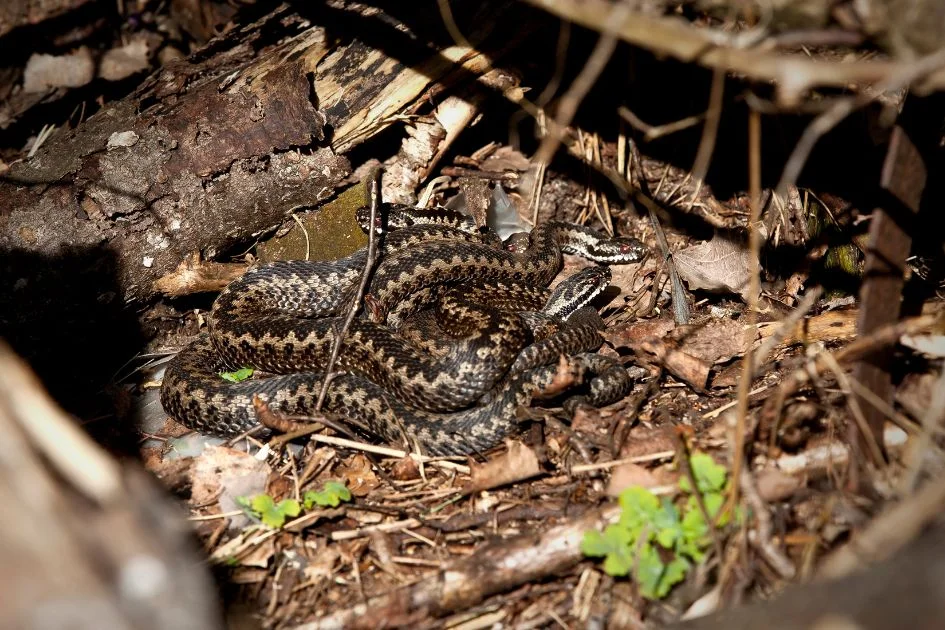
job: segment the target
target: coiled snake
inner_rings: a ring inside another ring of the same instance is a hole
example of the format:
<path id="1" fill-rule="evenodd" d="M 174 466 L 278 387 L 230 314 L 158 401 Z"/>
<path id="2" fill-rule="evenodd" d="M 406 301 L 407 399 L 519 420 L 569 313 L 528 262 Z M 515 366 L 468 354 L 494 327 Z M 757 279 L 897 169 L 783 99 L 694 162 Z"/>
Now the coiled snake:
<path id="1" fill-rule="evenodd" d="M 492 306 L 468 295 L 511 296 L 521 311 L 538 311 L 551 297 L 545 288 L 561 267 L 563 250 L 604 262 L 634 262 L 643 258 L 646 248 L 633 238 L 608 238 L 588 228 L 558 222 L 539 225 L 529 234 L 530 247 L 519 253 L 502 248 L 493 235 L 428 221 L 408 225 L 384 235 L 381 254 L 369 287 L 372 308 L 355 321 L 345 337 L 337 368 L 348 371 L 333 380 L 322 411 L 360 424 L 388 441 L 414 440 L 429 454 L 459 454 L 489 449 L 515 428 L 515 410 L 555 379 L 559 354 L 572 355 L 571 368 L 579 379 L 585 371 L 597 374 L 586 400 L 597 405 L 623 395 L 628 385 L 625 369 L 589 352 L 601 345 L 595 321 L 562 324 L 553 314 L 525 314 Z M 303 416 L 313 412 L 325 365 L 337 332 L 338 315 L 345 309 L 365 263 L 366 249 L 335 262 L 285 261 L 261 265 L 228 286 L 215 301 L 208 318 L 208 330 L 167 364 L 160 397 L 166 411 L 187 427 L 225 437 L 240 433 L 257 424 L 252 398 L 258 394 L 274 411 Z M 396 329 L 433 301 L 437 308 L 414 317 L 432 316 L 447 338 L 435 341 L 436 353 Z M 274 375 L 233 384 L 222 379 L 217 373 L 249 366 Z M 535 329 L 535 321 L 558 321 L 544 339 Z M 593 280 L 609 280 L 609 270 Z"/>

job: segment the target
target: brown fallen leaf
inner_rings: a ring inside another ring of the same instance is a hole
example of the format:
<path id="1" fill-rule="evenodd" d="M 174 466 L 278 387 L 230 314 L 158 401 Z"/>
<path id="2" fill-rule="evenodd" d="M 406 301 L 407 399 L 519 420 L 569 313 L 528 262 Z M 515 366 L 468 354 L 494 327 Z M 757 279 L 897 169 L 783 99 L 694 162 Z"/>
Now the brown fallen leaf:
<path id="1" fill-rule="evenodd" d="M 625 348 L 631 350 L 638 355 L 649 355 L 653 362 L 662 365 L 673 375 L 697 389 L 704 388 L 711 365 L 697 358 L 675 349 L 675 344 L 666 340 L 667 335 L 675 329 L 675 323 L 669 319 L 657 319 L 620 325 L 602 332 L 605 340 L 616 348 Z"/>
<path id="2" fill-rule="evenodd" d="M 99 76 L 109 81 L 119 81 L 146 69 L 150 66 L 147 41 L 143 38 L 135 38 L 126 45 L 109 50 L 102 57 L 99 68 Z"/>
<path id="3" fill-rule="evenodd" d="M 658 479 L 650 470 L 636 463 L 629 462 L 616 467 L 613 471 L 607 487 L 606 492 L 609 496 L 616 497 L 625 489 L 632 486 L 640 486 L 644 488 L 652 488 L 663 484 Z"/>
<path id="4" fill-rule="evenodd" d="M 323 541 L 319 541 L 317 553 L 312 554 L 312 557 L 307 565 L 302 570 L 306 581 L 320 583 L 332 579 L 335 574 L 335 568 L 341 556 L 340 552 L 332 545 L 326 545 Z"/>
<path id="5" fill-rule="evenodd" d="M 246 567 L 264 568 L 268 567 L 273 556 L 276 550 L 275 538 L 269 538 L 257 545 L 248 553 L 240 555 L 237 561 L 239 565 Z"/>
<path id="6" fill-rule="evenodd" d="M 237 497 L 249 497 L 265 492 L 271 469 L 268 464 L 244 452 L 220 446 L 206 448 L 199 456 L 194 457 L 191 469 L 191 503 L 195 505 L 208 505 L 218 502 L 220 511 L 224 513 L 238 511 L 242 509 L 237 502 Z M 250 520 L 242 515 L 230 517 L 230 528 L 239 529 L 250 524 Z"/>
<path id="7" fill-rule="evenodd" d="M 640 343 L 640 349 L 653 356 L 656 361 L 664 366 L 667 371 L 675 377 L 689 385 L 697 391 L 703 391 L 707 385 L 711 367 L 710 363 L 674 348 L 662 340 L 651 339 Z"/>
<path id="8" fill-rule="evenodd" d="M 531 448 L 516 440 L 507 440 L 507 451 L 500 455 L 480 465 L 474 462 L 470 462 L 471 480 L 469 484 L 464 490 L 468 492 L 475 492 L 500 486 L 530 478 L 540 473 L 541 469 L 537 455 Z"/>
<path id="9" fill-rule="evenodd" d="M 700 289 L 715 292 L 728 292 L 740 295 L 744 301 L 749 302 L 750 282 L 750 268 L 751 254 L 746 244 L 717 231 L 711 240 L 676 252 L 673 255 L 679 274 L 688 285 L 690 290 Z"/>
<path id="10" fill-rule="evenodd" d="M 673 338 L 677 341 L 679 348 L 689 355 L 703 360 L 710 364 L 723 363 L 743 354 L 745 348 L 744 335 L 744 324 L 735 320 L 724 318 L 710 318 L 698 324 L 679 327 L 674 331 Z"/>
<path id="11" fill-rule="evenodd" d="M 767 467 L 755 473 L 755 482 L 757 491 L 760 497 L 767 502 L 780 502 L 789 498 L 805 485 L 804 479 L 800 476 L 791 475 L 774 467 Z"/>
<path id="12" fill-rule="evenodd" d="M 23 74 L 23 92 L 28 93 L 36 93 L 59 87 L 80 87 L 86 85 L 94 78 L 95 70 L 95 64 L 90 51 L 87 47 L 83 46 L 73 53 L 60 56 L 56 56 L 45 54 L 32 54 L 28 60 Z"/>
<path id="13" fill-rule="evenodd" d="M 374 472 L 371 461 L 362 454 L 358 453 L 348 459 L 341 465 L 336 468 L 336 473 L 344 480 L 352 495 L 359 497 L 367 496 L 373 490 L 380 485 L 380 481 Z"/>
<path id="14" fill-rule="evenodd" d="M 395 462 L 391 470 L 391 477 L 396 480 L 401 481 L 408 481 L 420 478 L 420 468 L 417 460 L 411 457 L 404 457 Z"/>
<path id="15" fill-rule="evenodd" d="M 631 428 L 617 457 L 622 459 L 645 456 L 657 452 L 674 451 L 677 447 L 677 443 L 670 432 L 663 428 L 654 428 L 642 425 Z"/>

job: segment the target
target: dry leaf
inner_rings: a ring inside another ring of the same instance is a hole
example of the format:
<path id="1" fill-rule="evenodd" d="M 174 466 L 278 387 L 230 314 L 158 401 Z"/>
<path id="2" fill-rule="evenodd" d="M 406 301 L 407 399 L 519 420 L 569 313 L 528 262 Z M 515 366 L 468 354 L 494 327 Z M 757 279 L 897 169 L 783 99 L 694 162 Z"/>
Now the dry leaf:
<path id="1" fill-rule="evenodd" d="M 738 294 L 747 302 L 750 294 L 750 267 L 751 255 L 746 244 L 717 232 L 710 241 L 675 252 L 673 256 L 679 274 L 687 283 L 691 291 L 699 289 L 716 292 L 720 291 Z"/>
<path id="2" fill-rule="evenodd" d="M 651 355 L 671 374 L 678 379 L 688 384 L 698 391 L 702 391 L 706 386 L 711 369 L 710 363 L 687 353 L 676 349 L 670 344 L 658 339 L 650 339 L 640 343 L 639 349 Z"/>
<path id="3" fill-rule="evenodd" d="M 903 335 L 900 340 L 901 344 L 914 350 L 931 358 L 940 358 L 945 356 L 945 335 Z"/>
<path id="4" fill-rule="evenodd" d="M 679 343 L 680 349 L 692 356 L 702 359 L 711 364 L 723 363 L 742 354 L 745 348 L 744 343 L 744 324 L 728 318 L 718 319 L 713 318 L 699 324 L 679 328 L 675 336 Z"/>
<path id="5" fill-rule="evenodd" d="M 318 583 L 322 581 L 331 579 L 334 575 L 335 571 L 335 567 L 341 555 L 339 551 L 332 545 L 328 545 L 321 543 L 317 553 L 312 554 L 313 557 L 308 565 L 303 568 L 303 574 L 306 580 Z"/>
<path id="6" fill-rule="evenodd" d="M 640 486 L 646 488 L 651 488 L 662 485 L 655 475 L 649 470 L 641 465 L 630 462 L 622 464 L 613 470 L 606 492 L 609 496 L 616 497 L 625 489 L 632 486 Z"/>
<path id="7" fill-rule="evenodd" d="M 25 67 L 23 79 L 23 92 L 28 93 L 44 92 L 52 88 L 67 87 L 80 87 L 87 84 L 94 78 L 95 66 L 89 49 L 83 46 L 73 53 L 68 55 L 56 56 L 45 54 L 35 54 L 31 55 Z"/>
<path id="8" fill-rule="evenodd" d="M 362 497 L 366 496 L 380 484 L 380 482 L 373 470 L 370 460 L 362 454 L 356 454 L 345 461 L 344 464 L 338 467 L 336 474 L 342 477 L 353 496 Z"/>
<path id="9" fill-rule="evenodd" d="M 276 550 L 275 542 L 275 538 L 269 538 L 257 545 L 248 554 L 240 554 L 238 561 L 239 565 L 247 567 L 265 568 L 269 566 L 270 561 Z"/>
<path id="10" fill-rule="evenodd" d="M 241 506 L 236 502 L 237 497 L 249 497 L 266 492 L 266 483 L 272 470 L 267 463 L 243 452 L 224 447 L 207 447 L 200 455 L 195 457 L 191 471 L 192 503 L 196 505 L 206 505 L 218 500 L 221 512 L 231 512 L 240 510 Z M 249 525 L 250 521 L 247 517 L 240 515 L 230 518 L 230 527 L 235 530 Z"/>
<path id="11" fill-rule="evenodd" d="M 755 482 L 758 494 L 765 502 L 780 502 L 789 498 L 805 485 L 801 477 L 788 474 L 774 467 L 769 467 L 755 473 Z"/>
<path id="12" fill-rule="evenodd" d="M 507 440 L 507 451 L 501 455 L 488 461 L 481 465 L 471 463 L 471 480 L 469 489 L 475 491 L 488 489 L 526 479 L 537 475 L 540 471 L 540 466 L 538 458 L 534 451 L 519 441 Z"/>
<path id="13" fill-rule="evenodd" d="M 616 348 L 626 347 L 633 348 L 638 347 L 640 342 L 651 338 L 662 339 L 675 328 L 674 320 L 667 318 L 658 318 L 660 319 L 644 320 L 622 325 L 615 326 L 602 332 L 603 339 Z"/>
<path id="14" fill-rule="evenodd" d="M 103 56 L 99 70 L 99 76 L 110 81 L 119 81 L 148 68 L 150 64 L 148 57 L 148 43 L 142 38 L 133 40 L 124 46 L 109 50 Z"/>
<path id="15" fill-rule="evenodd" d="M 401 481 L 406 481 L 420 478 L 420 470 L 418 462 L 414 458 L 408 457 L 404 457 L 395 462 L 391 470 L 391 477 L 396 480 Z"/>

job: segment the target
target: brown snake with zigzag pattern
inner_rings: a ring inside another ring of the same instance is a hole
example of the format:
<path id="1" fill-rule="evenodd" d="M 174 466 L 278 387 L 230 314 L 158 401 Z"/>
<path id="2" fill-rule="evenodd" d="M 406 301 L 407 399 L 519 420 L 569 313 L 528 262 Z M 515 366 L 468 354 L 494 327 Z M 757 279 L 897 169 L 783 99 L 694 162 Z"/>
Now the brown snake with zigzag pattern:
<path id="1" fill-rule="evenodd" d="M 393 310 L 401 321 L 420 306 L 410 296 L 434 291 L 450 335 L 450 354 L 439 358 L 416 346 L 387 325 L 357 318 L 344 340 L 338 368 L 350 372 L 333 380 L 323 411 L 363 423 L 371 431 L 391 441 L 407 436 L 431 454 L 457 454 L 490 448 L 514 428 L 514 409 L 553 380 L 559 353 L 573 355 L 572 369 L 606 374 L 592 383 L 589 399 L 594 405 L 622 395 L 629 385 L 624 369 L 595 355 L 582 354 L 601 344 L 595 329 L 586 325 L 565 326 L 549 339 L 537 342 L 519 314 L 463 300 L 461 287 L 472 280 L 497 288 L 516 286 L 546 300 L 544 288 L 561 268 L 563 250 L 606 262 L 638 262 L 647 250 L 636 239 L 610 238 L 587 228 L 558 222 L 539 225 L 530 235 L 530 245 L 522 254 L 503 250 L 482 235 L 443 225 L 410 225 L 387 234 L 369 291 L 378 309 L 370 317 Z M 304 415 L 312 412 L 324 366 L 336 333 L 337 319 L 365 263 L 365 249 L 346 258 L 335 262 L 288 261 L 266 264 L 251 270 L 220 293 L 208 318 L 209 330 L 174 358 L 165 372 L 161 398 L 166 411 L 190 428 L 221 435 L 234 435 L 256 424 L 251 396 L 258 394 L 276 412 Z M 217 372 L 246 366 L 277 375 L 232 384 L 221 379 Z"/>

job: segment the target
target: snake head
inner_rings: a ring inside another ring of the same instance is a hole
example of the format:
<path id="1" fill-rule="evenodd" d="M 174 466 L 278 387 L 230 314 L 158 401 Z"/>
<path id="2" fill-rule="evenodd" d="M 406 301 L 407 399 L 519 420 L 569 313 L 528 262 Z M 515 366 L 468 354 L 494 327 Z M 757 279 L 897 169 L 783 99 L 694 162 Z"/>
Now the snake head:
<path id="1" fill-rule="evenodd" d="M 370 223 L 370 206 L 360 206 L 355 212 L 355 219 L 364 232 L 368 232 Z M 383 214 L 382 212 L 378 212 L 374 222 L 374 227 L 375 233 L 379 235 L 384 232 Z"/>
<path id="2" fill-rule="evenodd" d="M 581 270 L 562 281 L 552 292 L 542 310 L 547 314 L 566 320 L 576 311 L 586 306 L 609 286 L 612 276 L 610 268 L 605 266 L 592 266 Z"/>
<path id="3" fill-rule="evenodd" d="M 631 237 L 618 236 L 608 239 L 604 239 L 588 245 L 587 257 L 598 262 L 614 264 L 624 264 L 640 262 L 650 250 L 642 242 L 635 238 Z"/>
<path id="4" fill-rule="evenodd" d="M 503 246 L 505 250 L 514 253 L 520 254 L 526 251 L 530 245 L 530 235 L 526 232 L 519 232 L 509 235 L 503 242 Z"/>
<path id="5" fill-rule="evenodd" d="M 365 311 L 369 320 L 375 323 L 383 323 L 386 318 L 386 310 L 378 299 L 377 299 L 371 294 L 366 294 L 363 300 Z"/>

